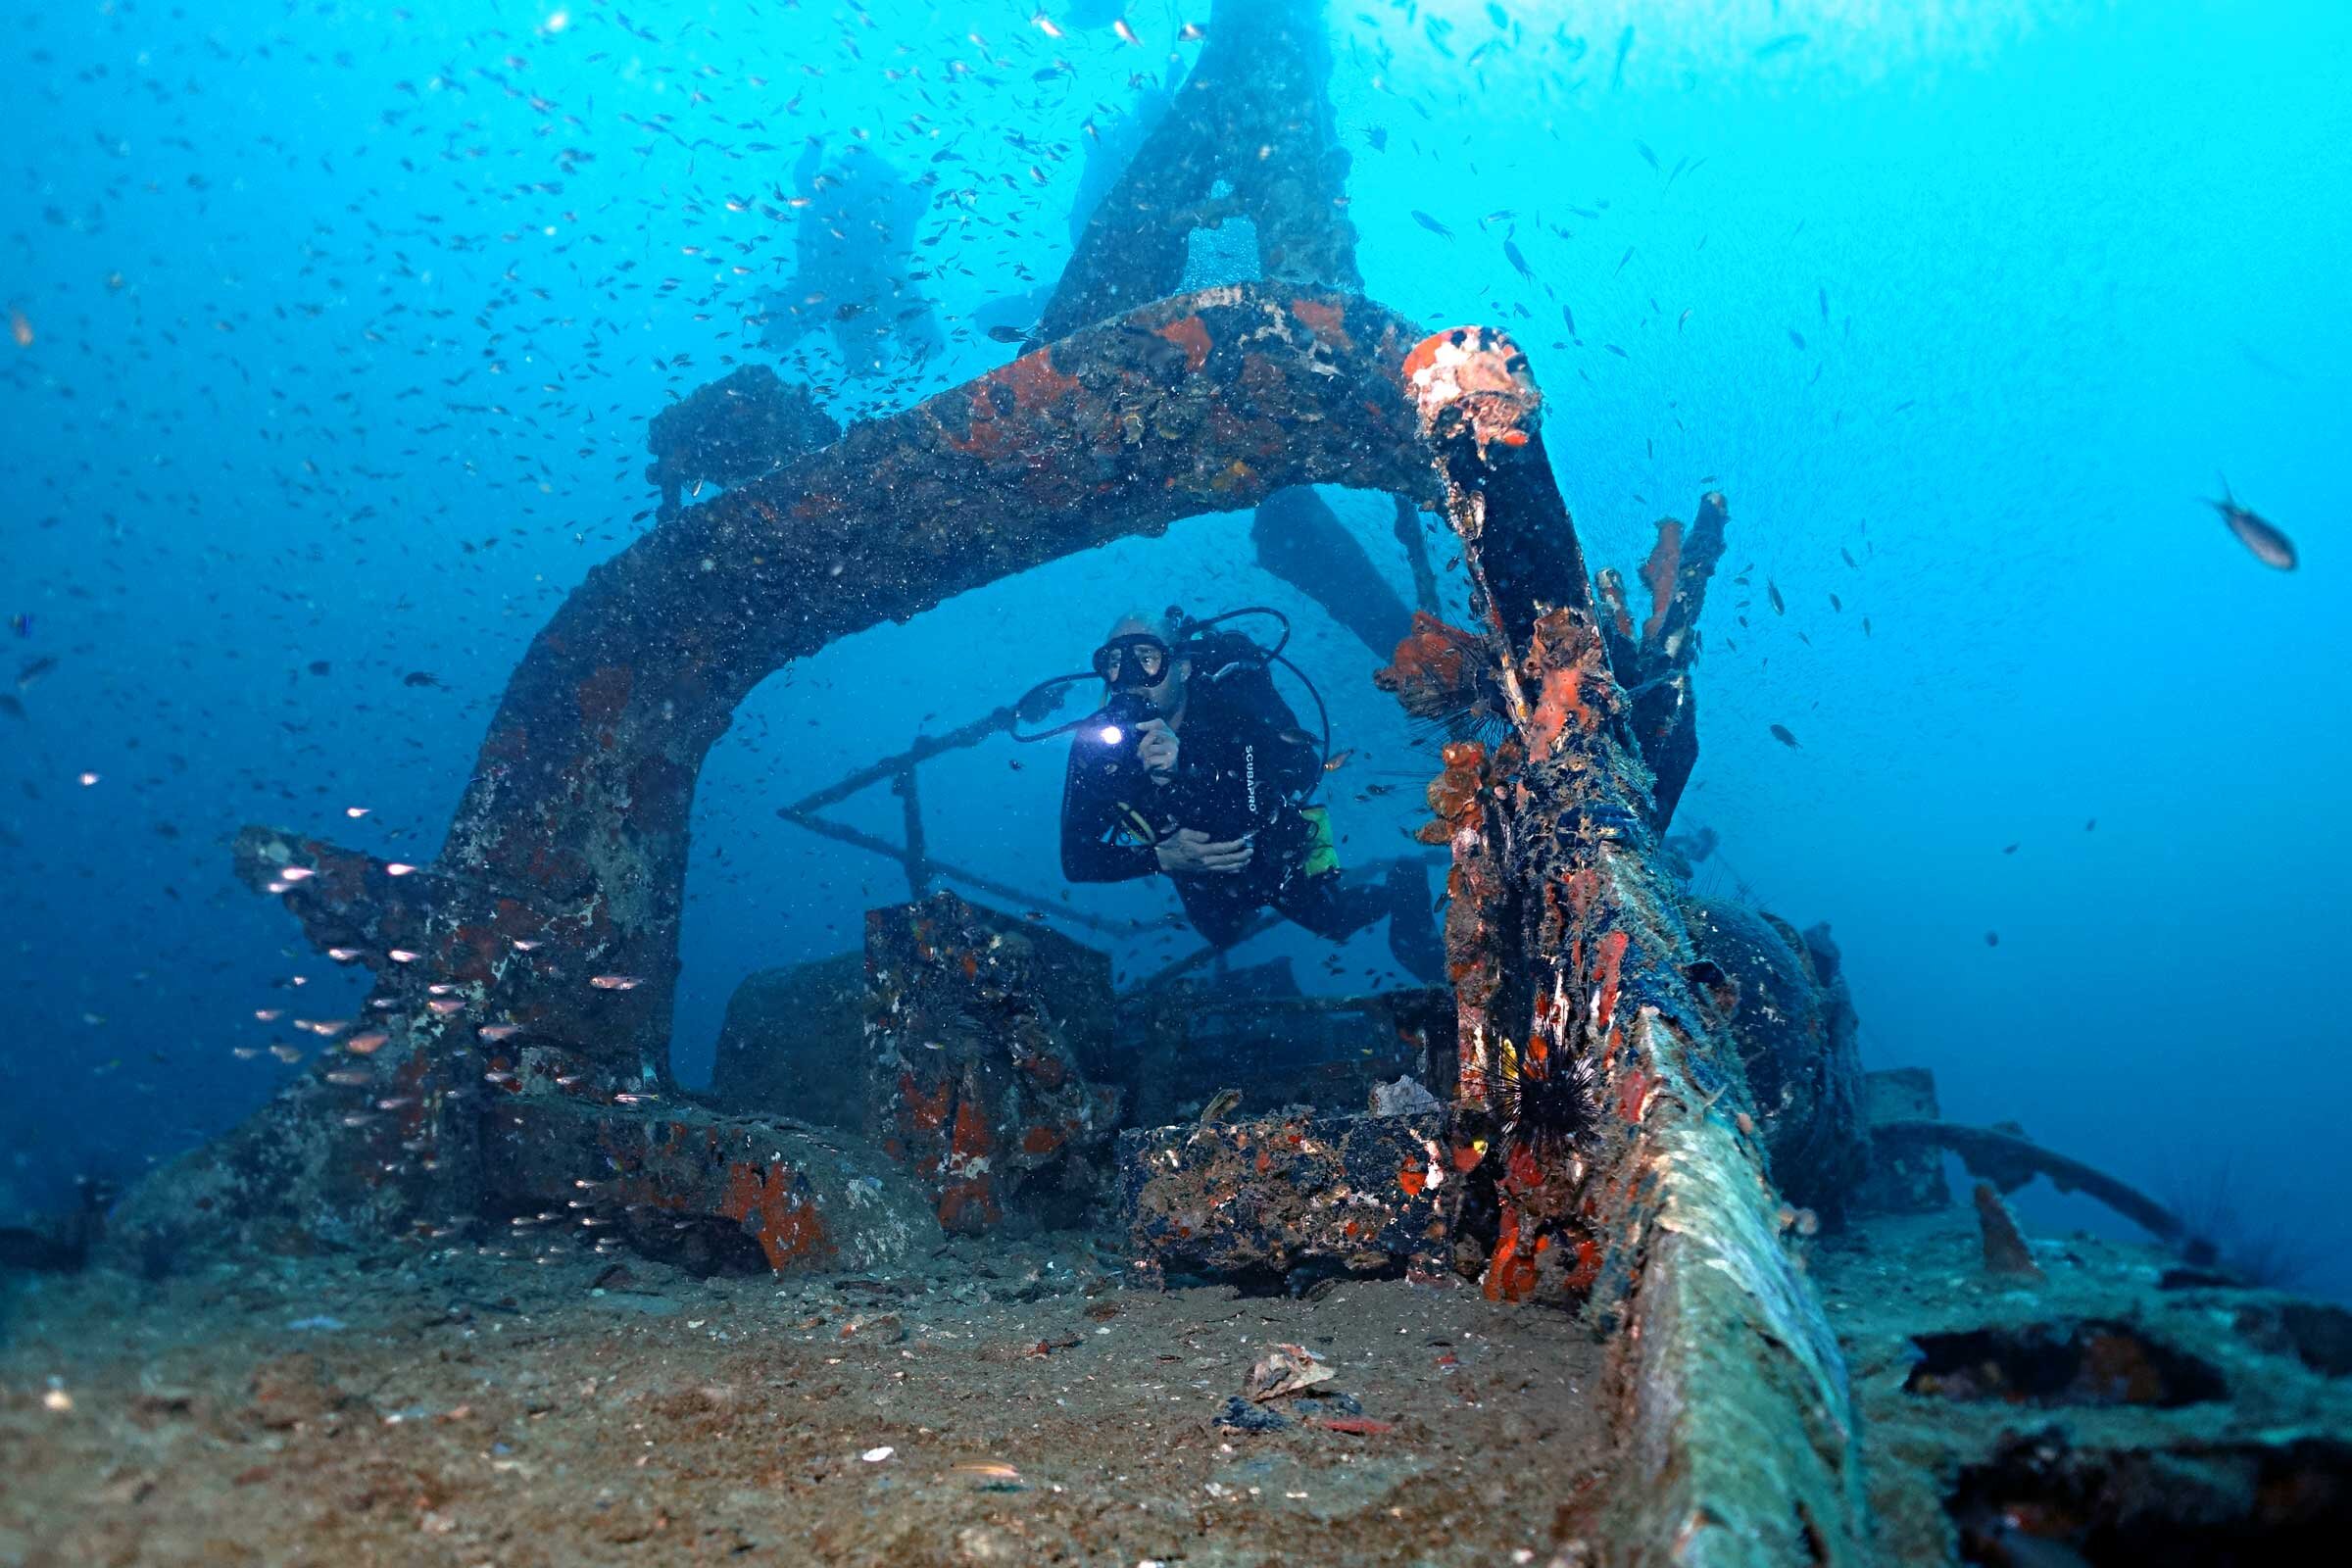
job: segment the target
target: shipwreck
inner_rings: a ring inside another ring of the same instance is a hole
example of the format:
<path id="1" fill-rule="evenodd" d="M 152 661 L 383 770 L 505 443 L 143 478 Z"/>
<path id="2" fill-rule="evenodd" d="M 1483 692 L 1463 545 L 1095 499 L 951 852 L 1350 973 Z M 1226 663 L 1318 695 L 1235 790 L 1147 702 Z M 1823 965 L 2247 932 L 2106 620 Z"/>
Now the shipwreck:
<path id="1" fill-rule="evenodd" d="M 281 901 L 310 941 L 375 971 L 365 1012 L 333 1063 L 128 1197 L 107 1244 L 130 1262 L 203 1252 L 402 1247 L 583 1202 L 633 1247 L 709 1268 L 887 1270 L 941 1236 L 1119 1216 L 1137 1288 L 1195 1278 L 1298 1292 L 1334 1277 L 1408 1277 L 1582 1318 L 1608 1346 L 1606 1479 L 1569 1529 L 1600 1561 L 1767 1564 L 2127 1560 L 2100 1544 L 2215 1527 L 2288 1543 L 2352 1515 L 2346 1428 L 2312 1417 L 2347 1368 L 2352 1317 L 2250 1304 L 2242 1376 L 2308 1379 L 2315 1403 L 2259 1427 L 2215 1418 L 2232 1383 L 2166 1339 L 2218 1274 L 2115 1300 L 2035 1288 L 1998 1194 L 2040 1172 L 2110 1198 L 2170 1243 L 2190 1242 L 2163 1207 L 2013 1135 L 1942 1123 L 1923 1073 L 1867 1074 L 1830 933 L 1696 894 L 1664 841 L 1698 753 L 1700 618 L 1733 514 L 1719 493 L 1662 524 L 1636 590 L 1586 561 L 1560 484 L 1575 468 L 1544 422 L 1540 358 L 1488 324 L 1428 329 L 1364 296 L 1313 0 L 1219 3 L 1197 71 L 1087 229 L 1030 341 L 1006 364 L 913 407 L 842 429 L 767 371 L 740 372 L 654 421 L 661 519 L 569 595 L 511 675 L 438 855 L 409 868 L 288 827 L 248 826 L 234 847 L 239 875 Z M 1004 728 L 1005 709 L 797 802 L 789 818 L 901 861 L 908 901 L 867 912 L 862 951 L 747 987 L 708 1095 L 681 1092 L 667 1058 L 691 803 L 704 758 L 756 684 L 835 640 L 1104 541 L 1255 508 L 1262 562 L 1332 603 L 1387 662 L 1381 684 L 1446 735 L 1422 842 L 1447 858 L 1447 987 L 1360 998 L 1251 997 L 1181 965 L 1123 995 L 1087 936 L 1007 911 L 1033 902 L 948 859 L 924 834 L 916 777 L 926 757 Z M 1806 1260 L 1817 1236 L 1946 1209 L 1945 1149 L 1980 1170 L 1987 1268 L 2012 1270 L 2023 1296 L 1899 1344 L 1842 1344 Z M 1380 581 L 1306 486 L 1393 496 L 1419 602 L 1329 585 Z M 2064 1439 L 1899 1414 L 1979 1396 L 2050 1413 L 2117 1402 L 2083 1364 L 2125 1365 L 2140 1426 L 2090 1425 Z M 1191 231 L 1247 219 L 1255 235 L 1257 277 L 1180 293 Z M 877 781 L 898 789 L 906 830 L 895 845 L 827 820 L 826 806 Z M 1471 591 L 1468 625 L 1441 619 L 1421 518 L 1449 529 Z M 1240 1119 L 1178 1120 L 1189 1094 L 1249 1073 Z M 2024 1505 L 2069 1520 L 2052 1556 L 2022 1555 Z"/>

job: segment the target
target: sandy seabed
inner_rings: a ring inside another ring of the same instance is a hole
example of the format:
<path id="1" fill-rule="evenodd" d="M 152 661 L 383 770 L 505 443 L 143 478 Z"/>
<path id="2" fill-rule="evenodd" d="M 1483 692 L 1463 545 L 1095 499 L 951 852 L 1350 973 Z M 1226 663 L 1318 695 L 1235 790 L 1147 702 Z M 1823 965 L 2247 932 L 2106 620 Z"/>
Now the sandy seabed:
<path id="1" fill-rule="evenodd" d="M 1549 1561 L 1576 1536 L 1603 1444 L 1598 1345 L 1559 1312 L 1492 1306 L 1467 1286 L 1391 1281 L 1328 1284 L 1308 1298 L 1246 1297 L 1226 1288 L 1135 1290 L 1089 1246 L 1054 1242 L 1027 1248 L 956 1244 L 891 1280 L 808 1276 L 707 1279 L 580 1248 L 264 1262 L 154 1283 L 103 1272 L 0 1285 L 0 1564 L 577 1565 L 733 1562 L 858 1564 L 1480 1564 Z M 1336 1375 L 1300 1396 L 1265 1403 L 1288 1424 L 1256 1433 L 1219 1424 L 1256 1359 L 1284 1341 L 1314 1350 Z"/>

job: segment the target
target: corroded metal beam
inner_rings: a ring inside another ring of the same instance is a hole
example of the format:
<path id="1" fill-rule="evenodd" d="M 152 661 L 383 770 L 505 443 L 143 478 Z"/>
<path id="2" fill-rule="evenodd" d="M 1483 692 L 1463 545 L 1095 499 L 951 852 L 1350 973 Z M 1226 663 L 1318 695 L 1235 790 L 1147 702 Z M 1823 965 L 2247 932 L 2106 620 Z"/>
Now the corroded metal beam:
<path id="1" fill-rule="evenodd" d="M 1322 0 L 1214 0 L 1206 42 L 1193 72 L 1112 190 L 1097 205 L 1039 324 L 1041 337 L 1055 338 L 1181 288 L 1190 233 L 1246 217 L 1255 229 L 1260 276 L 1269 281 L 1353 291 L 1361 286 L 1344 187 L 1351 157 L 1340 146 L 1329 87 L 1331 62 Z"/>
<path id="2" fill-rule="evenodd" d="M 1661 519 L 1655 544 L 1640 573 L 1650 595 L 1651 609 L 1637 631 L 1615 572 L 1602 571 L 1598 587 L 1605 610 L 1602 628 L 1614 669 L 1631 698 L 1633 726 L 1642 755 L 1654 777 L 1652 824 L 1662 835 L 1697 760 L 1696 705 L 1690 673 L 1701 647 L 1697 627 L 1707 589 L 1724 551 L 1729 509 L 1721 492 L 1702 496 L 1694 524 L 1688 531 L 1678 518 Z"/>
<path id="3" fill-rule="evenodd" d="M 669 1094 L 668 1038 L 693 789 L 704 760 L 742 698 L 777 667 L 845 636 L 1065 555 L 1200 513 L 1250 507 L 1281 487 L 1321 482 L 1428 497 L 1434 490 L 1403 392 L 1401 358 L 1416 332 L 1381 306 L 1345 294 L 1236 285 L 1160 302 L 1039 350 L 661 523 L 576 587 L 514 670 L 439 856 L 422 866 L 395 865 L 299 835 L 249 827 L 237 843 L 239 874 L 284 900 L 315 943 L 377 972 L 365 1014 L 335 1038 L 333 1067 L 267 1115 L 313 1117 L 314 1127 L 255 1133 L 303 1145 L 302 1169 L 337 1172 L 304 1225 L 318 1232 L 397 1228 L 400 1217 L 466 1213 L 482 1200 L 480 1086 L 514 1076 L 601 1102 L 625 1121 L 632 1097 Z"/>
<path id="4" fill-rule="evenodd" d="M 1711 995 L 1650 828 L 1652 780 L 1634 729 L 1634 704 L 1612 673 L 1585 568 L 1537 426 L 1541 401 L 1524 357 L 1499 333 L 1469 328 L 1429 338 L 1405 366 L 1446 483 L 1446 514 L 1462 542 L 1484 633 L 1497 654 L 1507 734 L 1494 748 L 1457 740 L 1430 799 L 1455 856 L 1447 937 L 1459 993 L 1463 1189 L 1492 1203 L 1494 1243 L 1481 1279 L 1489 1297 L 1588 1298 L 1611 1336 L 1621 1450 L 1607 1495 L 1611 1561 L 1860 1563 L 1865 1549 L 1859 1469 L 1843 1367 L 1830 1332 L 1780 1234 L 1787 1220 L 1769 1180 L 1723 998 Z"/>
<path id="5" fill-rule="evenodd" d="M 2179 1213 L 2124 1181 L 2083 1162 L 2045 1148 L 2016 1132 L 1928 1119 L 1902 1119 L 1875 1122 L 1868 1133 L 1884 1158 L 1911 1150 L 1948 1151 L 1960 1156 L 1966 1168 L 2005 1194 L 2043 1174 L 2062 1193 L 2080 1192 L 2098 1200 L 2142 1227 L 2161 1242 L 2186 1250 L 2192 1256 L 2211 1257 L 2218 1250 L 2214 1239 L 2197 1236 Z"/>

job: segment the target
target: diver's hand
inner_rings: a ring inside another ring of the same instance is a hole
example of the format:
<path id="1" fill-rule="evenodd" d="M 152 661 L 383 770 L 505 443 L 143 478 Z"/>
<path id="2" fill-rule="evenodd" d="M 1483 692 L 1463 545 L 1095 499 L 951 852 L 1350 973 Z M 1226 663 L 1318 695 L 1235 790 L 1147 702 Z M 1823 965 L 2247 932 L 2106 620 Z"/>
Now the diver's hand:
<path id="1" fill-rule="evenodd" d="M 1177 736 L 1163 718 L 1151 718 L 1135 726 L 1139 737 L 1137 756 L 1145 771 L 1155 783 L 1164 784 L 1173 779 L 1180 748 Z"/>
<path id="2" fill-rule="evenodd" d="M 1252 843 L 1243 839 L 1215 843 L 1206 831 L 1184 829 L 1155 846 L 1159 869 L 1174 874 L 1220 873 L 1238 872 L 1249 864 L 1253 853 Z"/>

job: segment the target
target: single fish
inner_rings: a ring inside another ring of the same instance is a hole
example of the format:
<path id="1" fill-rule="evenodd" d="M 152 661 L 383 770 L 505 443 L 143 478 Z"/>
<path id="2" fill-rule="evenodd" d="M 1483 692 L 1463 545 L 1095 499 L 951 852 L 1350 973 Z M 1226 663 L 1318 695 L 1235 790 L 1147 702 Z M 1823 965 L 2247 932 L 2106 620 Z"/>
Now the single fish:
<path id="1" fill-rule="evenodd" d="M 1453 238 L 1453 231 L 1446 225 L 1431 216 L 1419 210 L 1410 210 L 1410 216 L 1419 225 L 1432 232 L 1449 239 Z"/>
<path id="2" fill-rule="evenodd" d="M 951 1468 L 954 1473 L 983 1480 L 1004 1483 L 1018 1483 L 1022 1474 L 1015 1465 L 999 1461 L 957 1463 Z"/>
<path id="3" fill-rule="evenodd" d="M 1777 723 L 1769 726 L 1770 732 L 1775 739 L 1791 749 L 1800 749 L 1797 740 L 1788 729 Z"/>
<path id="4" fill-rule="evenodd" d="M 2260 563 L 2279 570 L 2295 570 L 2299 559 L 2294 545 L 2281 531 L 2249 509 L 2238 504 L 2224 477 L 2225 499 L 2210 502 L 2235 536 Z"/>
<path id="5" fill-rule="evenodd" d="M 1204 1127 L 1223 1120 L 1241 1103 L 1243 1097 L 1242 1091 L 1237 1088 L 1224 1088 L 1213 1095 L 1203 1107 L 1197 1126 Z"/>
<path id="6" fill-rule="evenodd" d="M 1773 580 L 1768 577 L 1767 585 L 1769 602 L 1776 614 L 1785 614 L 1785 603 L 1781 594 Z"/>

